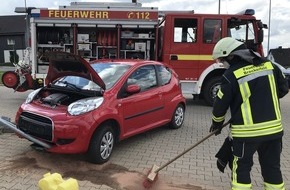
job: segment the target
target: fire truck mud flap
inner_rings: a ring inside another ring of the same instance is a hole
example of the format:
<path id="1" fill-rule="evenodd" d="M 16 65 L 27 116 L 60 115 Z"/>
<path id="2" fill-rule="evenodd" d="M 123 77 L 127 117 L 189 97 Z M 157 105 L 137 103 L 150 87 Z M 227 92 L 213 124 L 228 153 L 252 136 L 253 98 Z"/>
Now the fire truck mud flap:
<path id="1" fill-rule="evenodd" d="M 22 137 L 23 137 L 43 147 L 47 149 L 51 148 L 51 145 L 42 141 L 39 140 L 35 138 L 30 135 L 25 133 L 16 127 L 17 126 L 6 119 L 4 118 L 6 117 L 1 116 L 0 119 L 0 125 L 2 124 L 3 126 L 8 128 L 12 130 L 14 132 Z"/>

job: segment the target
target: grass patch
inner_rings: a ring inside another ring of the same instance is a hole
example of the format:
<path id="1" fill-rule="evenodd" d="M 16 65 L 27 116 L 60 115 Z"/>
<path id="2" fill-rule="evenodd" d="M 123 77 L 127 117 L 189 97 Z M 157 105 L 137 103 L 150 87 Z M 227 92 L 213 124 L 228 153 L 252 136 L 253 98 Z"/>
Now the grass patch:
<path id="1" fill-rule="evenodd" d="M 2 76 L 4 72 L 5 71 L 0 71 L 0 84 L 2 85 L 3 84 L 2 81 Z"/>

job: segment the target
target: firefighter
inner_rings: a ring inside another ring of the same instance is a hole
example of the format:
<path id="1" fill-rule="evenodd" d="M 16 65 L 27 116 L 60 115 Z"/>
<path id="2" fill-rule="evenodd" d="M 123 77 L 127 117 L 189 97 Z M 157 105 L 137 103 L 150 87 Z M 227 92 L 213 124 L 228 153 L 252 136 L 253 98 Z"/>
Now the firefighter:
<path id="1" fill-rule="evenodd" d="M 282 177 L 280 166 L 280 157 L 282 149 L 282 142 L 283 130 L 281 120 L 281 114 L 278 100 L 288 93 L 288 85 L 285 77 L 277 66 L 253 51 L 246 48 L 245 44 L 230 37 L 226 37 L 218 41 L 213 50 L 213 59 L 224 64 L 228 68 L 222 76 L 220 88 L 216 97 L 213 108 L 212 124 L 210 128 L 210 132 L 217 130 L 216 135 L 220 134 L 227 110 L 230 108 L 231 120 L 230 134 L 233 140 L 232 144 L 233 148 L 232 175 L 231 184 L 233 190 L 251 190 L 252 188 L 250 173 L 253 163 L 253 155 L 256 151 L 258 154 L 261 171 L 264 182 L 264 188 L 267 190 L 285 190 L 285 186 Z"/>

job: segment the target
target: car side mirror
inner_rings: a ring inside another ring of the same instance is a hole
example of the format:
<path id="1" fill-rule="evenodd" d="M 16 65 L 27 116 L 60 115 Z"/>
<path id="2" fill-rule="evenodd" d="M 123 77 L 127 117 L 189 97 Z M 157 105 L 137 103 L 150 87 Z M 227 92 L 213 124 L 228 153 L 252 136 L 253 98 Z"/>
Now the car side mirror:
<path id="1" fill-rule="evenodd" d="M 132 94 L 139 93 L 141 90 L 140 86 L 136 84 L 131 84 L 133 85 L 129 85 L 126 89 L 126 91 L 128 94 Z"/>

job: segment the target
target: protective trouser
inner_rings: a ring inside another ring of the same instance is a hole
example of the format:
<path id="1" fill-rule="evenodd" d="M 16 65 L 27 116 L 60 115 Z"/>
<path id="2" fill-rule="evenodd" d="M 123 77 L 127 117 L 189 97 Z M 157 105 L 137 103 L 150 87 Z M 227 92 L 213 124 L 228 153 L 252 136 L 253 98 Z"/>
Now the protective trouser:
<path id="1" fill-rule="evenodd" d="M 241 142 L 233 140 L 233 154 L 234 156 L 232 172 L 232 190 L 251 190 L 252 188 L 251 180 L 250 176 L 250 172 L 253 165 L 253 156 L 255 152 L 258 152 L 259 161 L 261 168 L 262 175 L 264 180 L 264 186 L 265 190 L 285 190 L 285 188 L 280 168 L 280 157 L 282 149 L 282 138 L 273 140 L 260 142 Z"/>

